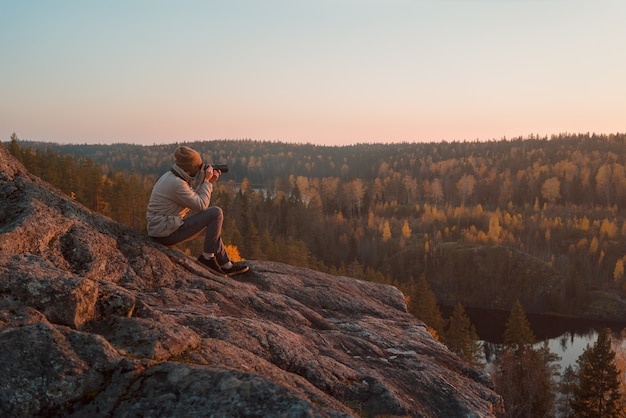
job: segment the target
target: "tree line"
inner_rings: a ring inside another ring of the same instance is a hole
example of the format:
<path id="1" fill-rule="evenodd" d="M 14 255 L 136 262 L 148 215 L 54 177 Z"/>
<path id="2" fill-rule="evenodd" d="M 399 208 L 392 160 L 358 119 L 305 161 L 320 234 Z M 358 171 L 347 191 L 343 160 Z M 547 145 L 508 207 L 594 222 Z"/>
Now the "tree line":
<path id="1" fill-rule="evenodd" d="M 370 144 L 336 147 L 239 140 L 184 143 L 198 150 L 208 162 L 228 163 L 231 171 L 221 179 L 213 200 L 225 210 L 224 240 L 237 248 L 243 258 L 263 258 L 395 285 L 406 291 L 424 273 L 430 283 L 442 279 L 441 272 L 450 270 L 441 250 L 445 242 L 462 242 L 473 245 L 505 246 L 541 260 L 566 278 L 566 294 L 555 295 L 546 310 L 571 313 L 587 302 L 590 290 L 601 289 L 626 298 L 626 256 L 624 210 L 626 206 L 626 135 L 562 135 L 549 138 L 534 137 L 484 142 Z M 172 153 L 179 144 L 143 146 L 126 144 L 104 145 L 65 145 L 20 141 L 15 134 L 8 147 L 35 174 L 53 183 L 80 202 L 140 231 L 145 228 L 144 212 L 152 185 L 173 163 Z M 483 272 L 467 272 L 467 283 L 478 282 Z"/>
<path id="2" fill-rule="evenodd" d="M 8 150 L 33 174 L 50 183 L 72 198 L 90 209 L 110 217 L 118 222 L 140 231 L 144 231 L 146 223 L 145 212 L 154 177 L 141 174 L 131 174 L 120 171 L 104 170 L 103 166 L 89 157 L 77 157 L 71 154 L 62 154 L 50 148 L 43 150 L 21 146 L 18 142 L 17 136 L 13 134 Z"/>

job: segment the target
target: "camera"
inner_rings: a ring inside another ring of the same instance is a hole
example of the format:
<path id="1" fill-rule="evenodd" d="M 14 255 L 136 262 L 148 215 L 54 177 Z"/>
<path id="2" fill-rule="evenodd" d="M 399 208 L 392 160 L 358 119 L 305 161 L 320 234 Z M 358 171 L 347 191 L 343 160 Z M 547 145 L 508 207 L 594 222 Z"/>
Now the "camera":
<path id="1" fill-rule="evenodd" d="M 207 166 L 211 166 L 213 169 L 214 170 L 218 170 L 222 173 L 227 173 L 229 170 L 229 168 L 227 164 L 205 164 L 205 169 L 209 167 Z"/>

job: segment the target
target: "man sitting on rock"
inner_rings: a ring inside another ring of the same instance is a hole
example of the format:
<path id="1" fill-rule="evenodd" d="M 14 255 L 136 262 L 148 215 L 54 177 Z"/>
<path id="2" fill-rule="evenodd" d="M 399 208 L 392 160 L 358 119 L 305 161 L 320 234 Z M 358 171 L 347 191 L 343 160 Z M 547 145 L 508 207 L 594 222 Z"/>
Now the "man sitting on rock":
<path id="1" fill-rule="evenodd" d="M 175 163 L 169 171 L 162 175 L 153 188 L 147 209 L 147 225 L 148 235 L 160 243 L 168 246 L 193 239 L 205 233 L 203 252 L 197 261 L 214 274 L 232 276 L 246 272 L 250 269 L 246 265 L 233 263 L 227 253 L 221 238 L 223 219 L 222 208 L 215 206 L 209 206 L 214 183 L 221 173 L 210 165 L 205 165 L 198 152 L 186 146 L 179 146 L 174 153 Z M 191 185 L 195 176 L 200 177 L 200 183 L 194 190 Z M 192 215 L 186 216 L 191 211 Z"/>

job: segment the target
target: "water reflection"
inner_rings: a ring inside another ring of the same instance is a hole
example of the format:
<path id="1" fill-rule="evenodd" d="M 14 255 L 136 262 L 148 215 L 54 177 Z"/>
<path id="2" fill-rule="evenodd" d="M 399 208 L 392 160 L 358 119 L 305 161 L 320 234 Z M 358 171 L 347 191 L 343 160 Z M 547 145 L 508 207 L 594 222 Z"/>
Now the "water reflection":
<path id="1" fill-rule="evenodd" d="M 568 332 L 559 337 L 547 340 L 550 351 L 560 356 L 561 359 L 558 363 L 561 367 L 562 372 L 568 365 L 575 366 L 578 358 L 588 346 L 595 344 L 598 335 L 597 331 L 593 330 L 580 335 Z"/>
<path id="2" fill-rule="evenodd" d="M 551 352 L 561 357 L 558 363 L 561 368 L 561 372 L 569 365 L 575 366 L 578 358 L 588 346 L 593 345 L 596 341 L 599 330 L 606 327 L 614 331 L 617 336 L 626 326 L 626 322 L 622 323 L 556 317 L 554 316 L 526 314 L 538 343 L 537 347 L 541 347 L 546 340 Z M 465 308 L 466 313 L 475 327 L 484 348 L 485 360 L 489 365 L 493 362 L 502 345 L 504 332 L 509 313 L 505 311 L 486 310 L 471 308 Z M 451 314 L 452 308 L 443 307 L 442 312 L 446 318 Z"/>

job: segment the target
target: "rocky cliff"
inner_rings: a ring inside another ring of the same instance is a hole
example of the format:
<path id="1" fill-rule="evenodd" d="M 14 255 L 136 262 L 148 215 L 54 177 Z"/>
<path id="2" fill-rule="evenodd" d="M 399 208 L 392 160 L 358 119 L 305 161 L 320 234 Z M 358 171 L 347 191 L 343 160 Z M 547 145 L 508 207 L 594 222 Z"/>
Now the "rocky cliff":
<path id="1" fill-rule="evenodd" d="M 165 248 L 142 235 L 87 210 L 29 173 L 0 145 L 0 397 L 0 416 L 129 417 L 324 417 L 369 416 L 478 417 L 497 416 L 502 410 L 501 399 L 492 389 L 486 375 L 468 367 L 428 334 L 423 324 L 407 313 L 403 296 L 396 288 L 265 261 L 248 261 L 253 271 L 234 280 L 213 276 L 176 248 Z"/>

